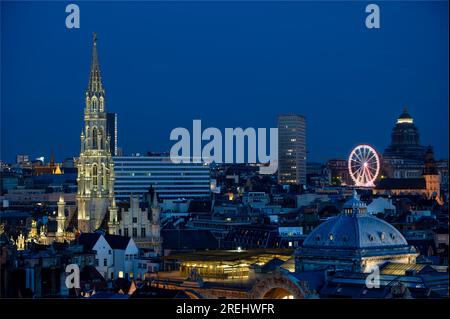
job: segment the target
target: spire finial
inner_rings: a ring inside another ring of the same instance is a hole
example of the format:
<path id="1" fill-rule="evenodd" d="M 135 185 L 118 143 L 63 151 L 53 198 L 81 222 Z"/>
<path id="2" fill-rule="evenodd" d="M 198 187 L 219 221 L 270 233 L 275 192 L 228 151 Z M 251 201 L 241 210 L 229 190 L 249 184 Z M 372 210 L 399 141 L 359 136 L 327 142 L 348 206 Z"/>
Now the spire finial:
<path id="1" fill-rule="evenodd" d="M 91 64 L 89 81 L 88 90 L 88 94 L 98 93 L 102 93 L 104 94 L 103 86 L 102 86 L 100 70 L 98 59 L 97 46 L 97 35 L 94 31 L 93 36 L 92 61 Z"/>

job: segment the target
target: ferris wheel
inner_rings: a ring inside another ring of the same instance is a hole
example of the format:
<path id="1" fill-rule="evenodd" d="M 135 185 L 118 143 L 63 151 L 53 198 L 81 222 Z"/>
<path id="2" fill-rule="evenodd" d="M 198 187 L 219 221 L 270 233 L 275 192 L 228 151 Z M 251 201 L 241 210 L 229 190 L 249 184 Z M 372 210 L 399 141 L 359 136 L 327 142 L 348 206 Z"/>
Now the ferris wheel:
<path id="1" fill-rule="evenodd" d="M 368 145 L 363 144 L 355 147 L 350 154 L 348 161 L 348 165 L 349 173 L 356 186 L 363 187 L 374 187 L 374 182 L 378 176 L 380 169 L 380 159 L 377 152 L 374 148 Z"/>

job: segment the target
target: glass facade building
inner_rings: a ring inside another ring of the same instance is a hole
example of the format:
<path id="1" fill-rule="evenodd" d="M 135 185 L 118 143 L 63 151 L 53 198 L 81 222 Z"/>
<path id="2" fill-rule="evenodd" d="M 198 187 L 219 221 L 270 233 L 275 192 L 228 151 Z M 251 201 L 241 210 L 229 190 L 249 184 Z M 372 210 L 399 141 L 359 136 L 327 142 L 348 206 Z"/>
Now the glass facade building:
<path id="1" fill-rule="evenodd" d="M 208 164 L 202 163 L 182 163 L 178 164 L 172 163 L 170 157 L 164 156 L 121 156 L 119 157 L 114 157 L 115 183 L 115 195 L 117 200 L 128 200 L 131 194 L 145 194 L 151 186 L 155 189 L 160 199 L 187 199 L 210 198 L 210 168 Z"/>
<path id="2" fill-rule="evenodd" d="M 279 184 L 297 184 L 306 185 L 306 121 L 304 116 L 292 114 L 278 115 L 279 153 L 278 180 Z"/>

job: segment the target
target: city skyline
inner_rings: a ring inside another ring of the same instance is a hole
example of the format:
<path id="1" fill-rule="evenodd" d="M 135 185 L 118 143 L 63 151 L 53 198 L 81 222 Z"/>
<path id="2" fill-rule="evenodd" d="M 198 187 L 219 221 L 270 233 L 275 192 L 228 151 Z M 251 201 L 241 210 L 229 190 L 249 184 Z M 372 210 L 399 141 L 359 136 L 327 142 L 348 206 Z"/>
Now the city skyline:
<path id="1" fill-rule="evenodd" d="M 307 143 L 307 161 L 323 161 L 330 158 L 346 157 L 354 146 L 360 143 L 370 143 L 381 153 L 390 141 L 390 132 L 403 108 L 406 104 L 421 133 L 421 144 L 434 146 L 437 158 L 448 158 L 448 89 L 448 74 L 447 47 L 438 41 L 447 36 L 448 18 L 438 10 L 448 3 L 433 4 L 421 12 L 419 4 L 382 4 L 386 9 L 385 25 L 390 33 L 385 35 L 383 29 L 370 33 L 354 15 L 363 8 L 362 4 L 332 4 L 335 13 L 351 17 L 330 30 L 330 26 L 337 18 L 330 12 L 323 12 L 325 24 L 314 24 L 307 14 L 320 11 L 320 4 L 286 4 L 273 11 L 270 4 L 255 6 L 248 4 L 186 4 L 178 5 L 146 3 L 142 4 L 143 13 L 115 3 L 102 13 L 100 21 L 94 21 L 97 4 L 87 3 L 82 5 L 82 29 L 68 31 L 63 28 L 63 4 L 20 5 L 20 9 L 11 3 L 2 3 L 2 25 L 11 29 L 2 39 L 3 54 L 1 126 L 2 130 L 1 160 L 12 161 L 18 153 L 30 154 L 31 158 L 49 154 L 52 149 L 58 160 L 78 154 L 80 125 L 78 120 L 83 110 L 82 96 L 89 71 L 89 55 L 92 31 L 98 31 L 101 54 L 100 60 L 107 96 L 108 111 L 118 113 L 119 145 L 125 152 L 168 151 L 171 144 L 169 137 L 170 130 L 178 126 L 189 127 L 193 119 L 203 119 L 205 126 L 226 127 L 276 127 L 276 116 L 281 113 L 303 114 L 308 122 Z M 129 26 L 114 26 L 111 20 L 121 9 L 124 16 L 147 14 L 152 27 L 146 28 L 140 23 L 126 19 Z M 389 16 L 395 13 L 397 19 L 406 19 L 414 15 L 422 21 L 419 34 L 415 25 L 390 24 Z M 37 23 L 35 30 L 31 30 L 14 22 L 26 18 Z M 336 34 L 353 39 L 341 43 L 347 57 L 336 46 L 341 38 L 332 39 Z M 249 11 L 256 15 L 253 24 L 244 18 Z M 25 41 L 30 47 L 40 42 L 39 50 L 25 50 Z M 169 15 L 179 15 L 170 24 L 163 19 Z M 301 32 L 304 27 L 315 28 L 312 35 Z M 212 31 L 199 30 L 204 25 L 211 25 Z M 231 9 L 238 5 L 244 11 L 237 13 Z M 312 54 L 314 50 L 322 53 L 315 60 Z M 268 17 L 273 19 L 269 26 L 263 24 Z M 234 17 L 235 26 L 229 24 L 228 17 Z M 289 14 L 290 5 L 299 10 Z M 38 24 L 46 17 L 51 23 Z M 337 58 L 342 60 L 342 66 L 336 65 Z M 403 6 L 409 6 L 408 12 L 402 12 Z M 41 42 L 45 38 L 59 41 Z M 343 102 L 346 106 L 332 107 Z M 239 72 L 241 80 L 233 76 Z M 269 42 L 277 47 L 266 47 Z"/>

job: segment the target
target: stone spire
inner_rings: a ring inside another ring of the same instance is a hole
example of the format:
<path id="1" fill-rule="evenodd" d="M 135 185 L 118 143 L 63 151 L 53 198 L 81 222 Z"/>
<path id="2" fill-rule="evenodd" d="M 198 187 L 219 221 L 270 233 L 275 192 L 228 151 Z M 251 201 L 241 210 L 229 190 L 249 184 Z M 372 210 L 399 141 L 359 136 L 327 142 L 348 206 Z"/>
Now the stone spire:
<path id="1" fill-rule="evenodd" d="M 104 94 L 104 90 L 102 85 L 100 69 L 98 58 L 97 47 L 97 36 L 95 32 L 93 35 L 93 44 L 92 59 L 90 73 L 88 88 L 87 93 L 90 97 L 91 96 L 96 93 L 99 93 Z"/>
<path id="2" fill-rule="evenodd" d="M 161 232 L 160 213 L 161 210 L 159 205 L 157 193 L 155 190 L 153 193 L 153 198 L 151 206 L 152 218 L 151 224 L 152 242 L 153 248 L 155 252 L 157 255 L 161 255 L 162 249 L 162 241 L 160 233 Z"/>
<path id="3" fill-rule="evenodd" d="M 113 235 L 117 235 L 118 231 L 118 209 L 116 205 L 115 199 L 113 197 L 111 204 L 109 208 L 109 216 L 108 229 L 108 233 Z"/>
<path id="4" fill-rule="evenodd" d="M 65 229 L 65 223 L 66 219 L 65 214 L 65 204 L 63 195 L 61 194 L 57 204 L 58 208 L 57 223 L 57 231 L 56 235 L 57 237 L 61 237 L 64 235 Z"/>

